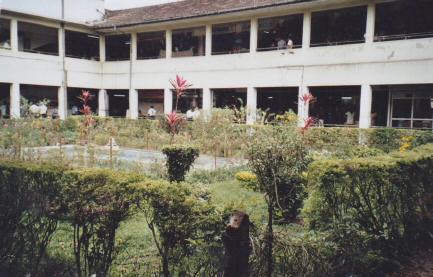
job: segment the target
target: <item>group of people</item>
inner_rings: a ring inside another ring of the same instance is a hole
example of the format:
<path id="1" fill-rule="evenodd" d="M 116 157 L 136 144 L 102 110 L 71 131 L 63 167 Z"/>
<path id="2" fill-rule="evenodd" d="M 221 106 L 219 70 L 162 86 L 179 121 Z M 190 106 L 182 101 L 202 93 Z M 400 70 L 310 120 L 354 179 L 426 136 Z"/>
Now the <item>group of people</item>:
<path id="1" fill-rule="evenodd" d="M 46 104 L 42 101 L 38 103 L 39 104 L 33 103 L 34 104 L 30 105 L 29 110 L 30 115 L 37 117 L 47 118 L 48 116 L 48 108 Z M 58 111 L 55 107 L 53 110 L 52 108 L 51 117 L 54 118 L 59 118 Z"/>
<path id="2" fill-rule="evenodd" d="M 191 108 L 187 110 L 186 115 L 186 119 L 190 121 L 197 119 L 200 115 L 200 113 L 199 109 L 195 106 L 191 106 Z M 158 112 L 153 105 L 147 110 L 146 118 L 151 119 L 155 119 L 158 113 Z M 139 110 L 139 116 L 140 118 L 144 118 L 145 117 L 142 112 L 142 110 Z"/>

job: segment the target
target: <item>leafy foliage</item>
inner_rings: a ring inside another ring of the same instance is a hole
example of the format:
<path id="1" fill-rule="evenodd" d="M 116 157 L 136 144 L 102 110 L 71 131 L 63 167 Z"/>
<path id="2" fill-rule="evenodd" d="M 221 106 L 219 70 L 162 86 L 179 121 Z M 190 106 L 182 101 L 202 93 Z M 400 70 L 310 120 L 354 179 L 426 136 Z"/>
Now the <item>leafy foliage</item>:
<path id="1" fill-rule="evenodd" d="M 173 145 L 175 146 L 170 146 L 163 148 L 162 152 L 167 156 L 167 161 L 166 163 L 167 167 L 168 175 L 170 182 L 181 182 L 185 180 L 185 175 L 189 170 L 195 160 L 199 155 L 199 150 L 193 147 L 187 146 Z"/>

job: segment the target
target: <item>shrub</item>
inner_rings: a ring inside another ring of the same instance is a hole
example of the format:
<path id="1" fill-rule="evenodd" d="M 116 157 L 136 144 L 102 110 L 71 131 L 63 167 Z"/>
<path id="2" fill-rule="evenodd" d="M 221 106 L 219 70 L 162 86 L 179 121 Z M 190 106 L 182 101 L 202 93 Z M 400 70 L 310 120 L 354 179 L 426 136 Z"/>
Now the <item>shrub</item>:
<path id="1" fill-rule="evenodd" d="M 164 276 L 182 276 L 186 273 L 196 272 L 196 275 L 214 276 L 218 268 L 219 259 L 222 255 L 219 236 L 224 228 L 221 222 L 222 217 L 211 203 L 207 192 L 184 183 L 178 183 L 176 187 L 164 181 L 157 182 L 144 182 L 132 185 L 136 196 L 136 203 L 146 216 L 146 221 L 150 229 L 157 249 L 160 256 Z"/>
<path id="2" fill-rule="evenodd" d="M 49 165 L 38 165 L 16 162 L 0 161 L 0 224 L 1 228 L 0 235 L 0 276 L 22 276 L 29 273 L 33 276 L 38 275 L 41 260 L 45 253 L 46 248 L 57 226 L 58 221 L 64 211 L 59 198 L 61 186 L 60 180 L 63 168 Z"/>
<path id="3" fill-rule="evenodd" d="M 115 257 L 115 244 L 116 232 L 120 224 L 129 214 L 132 200 L 131 195 L 128 190 L 128 184 L 141 180 L 140 176 L 131 174 L 121 173 L 117 173 L 107 170 L 97 169 L 85 170 L 81 169 L 67 172 L 63 189 L 63 200 L 67 208 L 67 219 L 72 225 L 74 229 L 74 252 L 76 268 L 80 276 L 88 276 L 95 273 L 99 276 L 107 276 L 111 265 Z"/>
<path id="4" fill-rule="evenodd" d="M 195 160 L 199 155 L 199 150 L 193 147 L 187 146 L 173 145 L 175 146 L 169 146 L 162 149 L 162 151 L 167 157 L 167 162 L 166 162 L 169 180 L 171 182 L 180 182 L 185 180 L 185 175 L 189 170 Z"/>
<path id="5" fill-rule="evenodd" d="M 347 226 L 353 226 L 373 238 L 373 250 L 383 252 L 386 258 L 397 257 L 413 243 L 422 238 L 426 240 L 430 237 L 433 224 L 431 215 L 433 211 L 427 200 L 433 189 L 433 144 L 418 147 L 412 151 L 374 157 L 349 160 L 340 160 L 318 161 L 311 166 L 308 174 L 309 196 L 303 210 L 303 215 L 310 228 L 322 230 L 332 230 L 343 233 Z"/>

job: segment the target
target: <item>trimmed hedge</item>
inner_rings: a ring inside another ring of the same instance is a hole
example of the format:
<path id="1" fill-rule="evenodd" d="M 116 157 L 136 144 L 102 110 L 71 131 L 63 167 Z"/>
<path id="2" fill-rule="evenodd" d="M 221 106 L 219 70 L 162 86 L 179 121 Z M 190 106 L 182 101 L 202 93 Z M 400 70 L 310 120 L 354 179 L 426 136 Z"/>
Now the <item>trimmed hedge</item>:
<path id="1" fill-rule="evenodd" d="M 74 253 L 77 273 L 81 276 L 87 276 L 95 272 L 100 276 L 106 276 L 114 256 L 114 244 L 116 231 L 120 223 L 128 216 L 133 199 L 127 185 L 144 180 L 142 176 L 126 173 L 119 173 L 102 169 L 73 169 L 47 164 L 41 164 L 37 165 L 26 162 L 0 160 L 0 223 L 2 227 L 0 237 L 0 275 L 11 276 L 31 274 L 33 276 L 39 275 L 39 267 L 47 246 L 60 220 L 69 222 L 74 228 Z"/>
<path id="2" fill-rule="evenodd" d="M 195 160 L 199 155 L 199 150 L 193 147 L 180 145 L 173 145 L 171 146 L 167 146 L 162 149 L 162 151 L 167 157 L 166 165 L 168 173 L 168 177 L 170 182 L 181 182 L 185 180 L 185 176 L 193 164 Z"/>
<path id="3" fill-rule="evenodd" d="M 349 224 L 368 234 L 373 235 L 378 243 L 377 247 L 391 251 L 404 248 L 416 240 L 429 238 L 433 229 L 433 209 L 432 205 L 433 187 L 433 144 L 428 144 L 407 152 L 378 156 L 373 159 L 363 158 L 348 160 L 332 160 L 315 162 L 311 166 L 308 173 L 309 195 L 303 210 L 303 215 L 310 228 L 324 230 L 343 228 Z"/>

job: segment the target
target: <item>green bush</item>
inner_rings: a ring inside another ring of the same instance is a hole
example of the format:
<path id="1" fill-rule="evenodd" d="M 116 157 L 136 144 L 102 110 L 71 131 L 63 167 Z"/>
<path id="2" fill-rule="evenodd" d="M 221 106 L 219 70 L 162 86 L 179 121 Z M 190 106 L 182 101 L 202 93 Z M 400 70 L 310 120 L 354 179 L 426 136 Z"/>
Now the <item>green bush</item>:
<path id="1" fill-rule="evenodd" d="M 373 243 L 372 250 L 382 252 L 385 258 L 397 257 L 419 239 L 431 240 L 433 221 L 431 215 L 433 211 L 431 204 L 427 199 L 432 195 L 433 187 L 433 145 L 429 144 L 404 153 L 393 153 L 372 158 L 362 158 L 350 160 L 337 160 L 319 161 L 312 164 L 308 173 L 309 196 L 303 209 L 303 216 L 310 228 L 318 230 L 331 230 L 335 233 L 344 233 L 348 226 L 356 226 L 355 228 L 372 238 Z"/>
<path id="2" fill-rule="evenodd" d="M 87 276 L 93 272 L 105 277 L 115 256 L 115 235 L 120 223 L 128 216 L 131 204 L 131 194 L 128 189 L 128 184 L 143 180 L 142 176 L 97 169 L 72 169 L 45 164 L 36 165 L 24 162 L 1 160 L 0 165 L 0 223 L 2 227 L 0 239 L 0 275 L 24 275 L 28 273 L 36 276 L 47 246 L 60 220 L 66 220 L 74 227 L 74 251 L 76 271 L 80 276 Z"/>
<path id="3" fill-rule="evenodd" d="M 146 217 L 146 221 L 150 229 L 161 260 L 163 276 L 183 276 L 187 273 L 196 272 L 196 275 L 207 276 L 215 276 L 219 269 L 222 253 L 222 245 L 220 241 L 220 235 L 224 229 L 222 222 L 222 215 L 210 201 L 208 192 L 204 190 L 185 183 L 178 183 L 175 187 L 165 181 L 145 181 L 131 186 L 135 192 L 138 207 Z"/>
<path id="4" fill-rule="evenodd" d="M 185 180 L 185 176 L 196 159 L 199 155 L 199 150 L 196 148 L 188 146 L 176 145 L 171 146 L 163 147 L 162 151 L 167 157 L 166 163 L 169 180 L 171 182 L 181 182 Z"/>
<path id="5" fill-rule="evenodd" d="M 61 187 L 61 179 L 63 168 L 49 165 L 38 165 L 4 161 L 0 159 L 0 266 L 0 276 L 23 276 L 29 273 L 34 277 L 40 272 L 40 264 L 46 248 L 57 226 L 57 222 L 64 212 L 63 206 L 59 198 Z"/>

